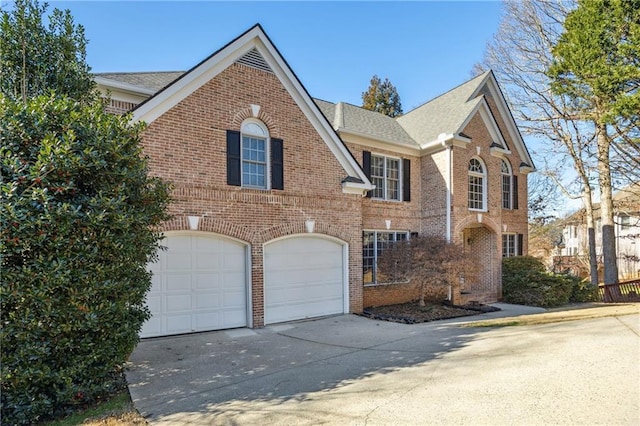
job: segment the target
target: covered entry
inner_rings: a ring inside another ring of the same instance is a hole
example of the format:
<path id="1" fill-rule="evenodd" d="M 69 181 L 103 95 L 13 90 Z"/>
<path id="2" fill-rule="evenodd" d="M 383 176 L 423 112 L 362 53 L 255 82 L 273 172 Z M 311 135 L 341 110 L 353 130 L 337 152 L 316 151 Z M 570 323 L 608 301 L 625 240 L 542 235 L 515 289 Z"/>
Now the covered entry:
<path id="1" fill-rule="evenodd" d="M 319 236 L 300 235 L 282 239 L 266 244 L 264 250 L 264 284 L 265 306 L 265 324 L 281 322 L 346 312 L 346 301 L 345 288 L 346 276 L 345 261 L 346 245 L 338 240 Z"/>
<path id="2" fill-rule="evenodd" d="M 243 243 L 214 234 L 199 232 L 191 233 L 169 233 L 161 243 L 168 249 L 159 253 L 159 261 L 148 265 L 153 274 L 152 287 L 147 297 L 147 303 L 153 316 L 145 323 L 141 332 L 141 337 L 151 337 L 247 326 L 247 246 Z"/>

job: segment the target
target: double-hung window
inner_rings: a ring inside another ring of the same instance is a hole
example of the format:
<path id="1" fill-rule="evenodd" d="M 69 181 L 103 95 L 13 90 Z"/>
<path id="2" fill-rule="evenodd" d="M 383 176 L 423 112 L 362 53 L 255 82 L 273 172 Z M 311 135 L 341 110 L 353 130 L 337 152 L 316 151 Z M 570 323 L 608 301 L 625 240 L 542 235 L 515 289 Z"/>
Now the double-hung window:
<path id="1" fill-rule="evenodd" d="M 521 256 L 523 253 L 523 234 L 502 234 L 502 257 L 508 257 Z"/>
<path id="2" fill-rule="evenodd" d="M 375 155 L 371 155 L 371 181 L 376 187 L 373 191 L 372 198 L 379 199 L 401 201 L 401 159 Z"/>
<path id="3" fill-rule="evenodd" d="M 370 284 L 390 282 L 394 281 L 393 274 L 379 270 L 378 265 L 378 260 L 383 251 L 388 248 L 394 243 L 408 240 L 409 236 L 409 232 L 399 231 L 363 231 L 363 280 L 364 284 Z"/>
<path id="4" fill-rule="evenodd" d="M 486 211 L 486 170 L 482 162 L 477 158 L 472 158 L 469 163 L 468 170 L 468 208 L 471 210 L 475 210 Z"/>
<path id="5" fill-rule="evenodd" d="M 512 209 L 512 176 L 510 168 L 508 163 L 503 159 L 501 163 L 502 187 L 502 205 L 503 209 Z"/>
<path id="6" fill-rule="evenodd" d="M 240 131 L 227 130 L 227 185 L 240 186 L 253 189 L 263 189 L 280 190 L 284 189 L 284 171 L 283 140 L 270 136 L 267 127 L 261 122 L 255 119 L 248 119 L 242 123 Z"/>
<path id="7" fill-rule="evenodd" d="M 267 188 L 267 169 L 268 165 L 267 160 L 267 142 L 268 134 L 264 128 L 257 123 L 253 122 L 248 122 L 243 125 L 242 130 L 242 186 L 257 188 Z"/>

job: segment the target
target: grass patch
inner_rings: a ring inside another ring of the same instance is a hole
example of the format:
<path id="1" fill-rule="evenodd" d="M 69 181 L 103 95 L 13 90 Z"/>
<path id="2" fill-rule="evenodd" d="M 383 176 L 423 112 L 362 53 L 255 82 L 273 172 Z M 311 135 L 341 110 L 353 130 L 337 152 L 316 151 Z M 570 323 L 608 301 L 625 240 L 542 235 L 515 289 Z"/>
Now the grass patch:
<path id="1" fill-rule="evenodd" d="M 605 305 L 595 307 L 550 311 L 542 313 L 529 315 L 525 315 L 513 318 L 506 318 L 481 321 L 465 324 L 464 327 L 496 327 L 519 326 L 538 325 L 570 321 L 608 317 L 612 317 L 636 314 L 640 314 L 640 303 Z"/>
<path id="2" fill-rule="evenodd" d="M 148 425 L 148 422 L 138 413 L 133 404 L 127 389 L 125 389 L 108 400 L 101 402 L 96 405 L 75 413 L 62 419 L 54 420 L 43 424 L 46 426 L 69 426 L 78 425 L 101 426 L 119 426 L 132 425 L 137 426 Z"/>

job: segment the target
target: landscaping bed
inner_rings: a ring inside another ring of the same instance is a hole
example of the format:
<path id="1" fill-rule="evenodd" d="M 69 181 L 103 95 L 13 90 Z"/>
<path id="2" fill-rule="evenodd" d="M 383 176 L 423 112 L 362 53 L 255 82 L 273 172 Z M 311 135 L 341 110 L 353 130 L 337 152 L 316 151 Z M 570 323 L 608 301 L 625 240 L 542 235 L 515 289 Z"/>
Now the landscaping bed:
<path id="1" fill-rule="evenodd" d="M 368 318 L 393 322 L 412 324 L 476 315 L 488 312 L 498 311 L 501 309 L 487 305 L 478 304 L 459 306 L 443 303 L 428 303 L 424 306 L 419 306 L 417 302 L 412 302 L 401 304 L 366 308 L 361 315 Z"/>

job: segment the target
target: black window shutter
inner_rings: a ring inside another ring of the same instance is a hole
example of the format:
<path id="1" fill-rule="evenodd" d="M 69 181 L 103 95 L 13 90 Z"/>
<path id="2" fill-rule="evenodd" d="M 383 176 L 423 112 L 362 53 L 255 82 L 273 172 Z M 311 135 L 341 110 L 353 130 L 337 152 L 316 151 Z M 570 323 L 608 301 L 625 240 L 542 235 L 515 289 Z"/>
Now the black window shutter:
<path id="1" fill-rule="evenodd" d="M 366 176 L 369 179 L 371 179 L 371 152 L 367 151 L 363 151 L 363 162 L 362 166 Z M 372 197 L 372 191 L 368 191 L 367 193 L 367 197 L 370 198 Z"/>
<path id="2" fill-rule="evenodd" d="M 513 199 L 512 203 L 513 209 L 518 209 L 518 176 L 514 175 L 512 177 L 512 195 Z"/>
<path id="3" fill-rule="evenodd" d="M 271 138 L 271 185 L 272 189 L 283 190 L 284 188 L 284 181 L 283 158 L 283 139 Z"/>
<path id="4" fill-rule="evenodd" d="M 518 256 L 522 256 L 523 254 L 523 234 L 517 234 L 517 254 Z"/>
<path id="5" fill-rule="evenodd" d="M 237 131 L 227 130 L 227 185 L 241 186 L 241 153 L 240 132 Z"/>
<path id="6" fill-rule="evenodd" d="M 409 159 L 403 159 L 403 201 L 411 201 L 410 181 L 411 167 L 411 163 Z"/>

